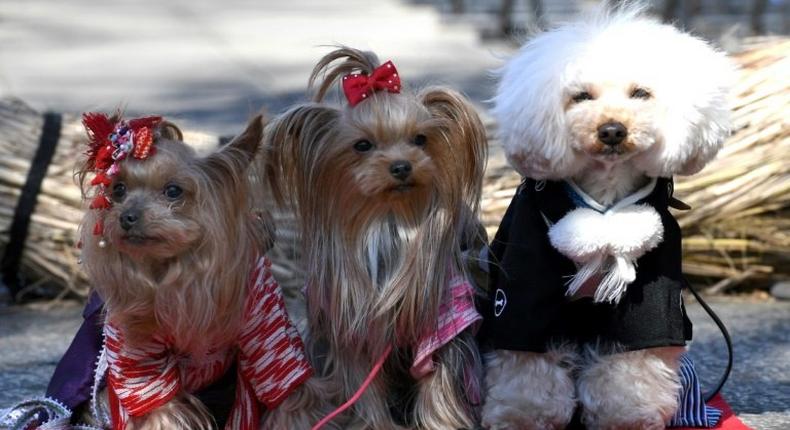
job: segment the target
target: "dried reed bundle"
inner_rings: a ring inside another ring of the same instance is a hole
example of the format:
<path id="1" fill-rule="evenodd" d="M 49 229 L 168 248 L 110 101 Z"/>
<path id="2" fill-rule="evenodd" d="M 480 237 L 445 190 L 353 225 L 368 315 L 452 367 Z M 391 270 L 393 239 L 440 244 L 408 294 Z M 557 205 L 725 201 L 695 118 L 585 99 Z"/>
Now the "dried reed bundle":
<path id="1" fill-rule="evenodd" d="M 32 214 L 22 256 L 21 271 L 30 283 L 19 293 L 23 294 L 41 283 L 52 282 L 62 287 L 62 295 L 70 291 L 84 296 L 87 290 L 84 277 L 77 264 L 76 233 L 77 227 L 82 217 L 80 191 L 73 180 L 73 171 L 78 155 L 83 151 L 84 135 L 78 117 L 64 114 L 61 136 L 38 195 L 36 209 Z M 16 206 L 38 145 L 43 123 L 43 116 L 18 100 L 3 100 L 0 104 L 0 253 L 5 253 L 9 238 L 9 231 Z"/>
<path id="2" fill-rule="evenodd" d="M 734 94 L 733 112 L 734 132 L 717 158 L 698 175 L 678 180 L 676 194 L 695 209 L 678 214 L 678 220 L 684 231 L 685 273 L 700 278 L 717 281 L 708 291 L 719 292 L 745 282 L 755 285 L 764 285 L 790 276 L 790 77 L 790 38 L 775 39 L 757 39 L 750 42 L 747 49 L 734 57 L 742 69 Z"/>

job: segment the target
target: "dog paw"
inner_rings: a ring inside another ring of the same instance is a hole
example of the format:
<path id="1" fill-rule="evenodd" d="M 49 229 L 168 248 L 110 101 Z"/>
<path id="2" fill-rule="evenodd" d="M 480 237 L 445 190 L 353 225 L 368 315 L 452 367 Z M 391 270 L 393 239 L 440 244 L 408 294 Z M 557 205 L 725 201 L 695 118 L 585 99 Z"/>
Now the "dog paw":
<path id="1" fill-rule="evenodd" d="M 666 347 L 611 354 L 600 354 L 592 350 L 588 351 L 588 363 L 580 373 L 578 384 L 579 397 L 583 407 L 582 421 L 588 429 L 663 429 L 677 409 L 677 396 L 680 388 L 677 359 L 683 348 Z"/>
<path id="2" fill-rule="evenodd" d="M 488 356 L 486 362 L 487 371 L 486 380 L 487 393 L 482 413 L 482 426 L 487 429 L 510 429 L 514 430 L 541 429 L 564 429 L 570 421 L 576 406 L 574 381 L 571 376 L 571 368 L 568 363 L 574 361 L 569 352 L 555 350 L 545 354 L 498 350 Z"/>

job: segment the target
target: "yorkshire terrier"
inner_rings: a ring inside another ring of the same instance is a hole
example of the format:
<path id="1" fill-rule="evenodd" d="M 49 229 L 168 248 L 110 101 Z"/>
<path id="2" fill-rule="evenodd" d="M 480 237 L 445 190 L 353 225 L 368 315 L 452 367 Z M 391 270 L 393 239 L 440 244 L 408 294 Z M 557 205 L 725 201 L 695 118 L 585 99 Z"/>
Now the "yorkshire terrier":
<path id="1" fill-rule="evenodd" d="M 248 168 L 260 145 L 264 125 L 262 116 L 255 116 L 241 135 L 214 153 L 201 158 L 182 139 L 180 129 L 156 116 L 124 121 L 118 115 L 86 114 L 84 118 L 91 146 L 79 176 L 85 194 L 91 202 L 81 229 L 82 264 L 93 286 L 105 302 L 105 345 L 96 377 L 106 368 L 107 398 L 113 429 L 210 429 L 218 425 L 194 392 L 219 379 L 228 369 L 237 366 L 236 398 L 225 427 L 229 429 L 257 429 L 261 414 L 259 403 L 272 410 L 285 400 L 309 404 L 311 367 L 305 358 L 303 345 L 285 310 L 284 301 L 265 254 L 272 244 L 272 226 L 265 212 L 258 212 L 250 188 L 251 172 Z"/>
<path id="2" fill-rule="evenodd" d="M 472 332 L 479 317 L 473 306 L 473 288 L 467 280 L 462 252 L 466 241 L 474 234 L 487 150 L 484 128 L 473 107 L 458 93 L 438 86 L 414 93 L 403 90 L 396 68 L 391 62 L 380 64 L 375 54 L 342 47 L 321 58 L 311 74 L 310 85 L 317 88 L 313 102 L 297 106 L 278 117 L 266 128 L 267 174 L 277 200 L 293 207 L 300 219 L 306 272 L 306 298 L 309 324 L 308 349 L 323 352 L 316 366 L 333 391 L 327 393 L 337 406 L 353 396 L 379 361 L 384 364 L 351 410 L 334 421 L 343 428 L 390 429 L 398 428 L 437 429 L 473 428 L 476 422 L 479 358 Z M 323 101 L 334 84 L 341 82 L 348 104 L 340 107 Z"/>
<path id="3" fill-rule="evenodd" d="M 596 16 L 534 36 L 502 69 L 493 112 L 499 124 L 508 160 L 525 178 L 503 220 L 492 246 L 491 300 L 483 332 L 494 352 L 486 356 L 486 396 L 482 422 L 486 429 L 563 429 L 579 407 L 582 422 L 590 429 L 663 429 L 678 410 L 680 356 L 692 330 L 683 306 L 680 228 L 668 208 L 684 206 L 672 196 L 672 175 L 696 173 L 715 156 L 729 132 L 727 94 L 732 68 L 725 56 L 701 40 L 642 15 L 639 4 L 611 12 L 602 11 Z"/>

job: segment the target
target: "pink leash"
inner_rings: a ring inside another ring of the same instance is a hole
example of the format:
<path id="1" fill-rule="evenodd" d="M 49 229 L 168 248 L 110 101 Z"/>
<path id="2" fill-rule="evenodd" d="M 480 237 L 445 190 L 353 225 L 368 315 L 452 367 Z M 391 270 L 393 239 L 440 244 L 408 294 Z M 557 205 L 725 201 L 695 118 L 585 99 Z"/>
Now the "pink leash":
<path id="1" fill-rule="evenodd" d="M 318 430 L 337 416 L 353 405 L 358 400 L 375 378 L 378 373 L 391 352 L 392 346 L 388 345 L 383 353 L 372 368 L 369 374 L 351 398 L 347 400 L 344 404 L 339 407 L 326 416 L 314 426 L 313 426 L 311 430 Z"/>

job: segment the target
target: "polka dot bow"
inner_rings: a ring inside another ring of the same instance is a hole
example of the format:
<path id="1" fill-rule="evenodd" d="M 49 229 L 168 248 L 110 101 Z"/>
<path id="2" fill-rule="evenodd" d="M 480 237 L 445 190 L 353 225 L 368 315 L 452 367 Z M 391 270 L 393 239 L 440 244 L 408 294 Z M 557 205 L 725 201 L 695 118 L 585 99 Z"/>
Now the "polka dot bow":
<path id="1" fill-rule="evenodd" d="M 359 74 L 352 74 L 344 76 L 342 83 L 344 93 L 350 105 L 353 107 L 370 96 L 375 92 L 385 90 L 391 93 L 399 93 L 401 87 L 400 78 L 394 65 L 390 60 L 373 70 L 371 75 Z"/>

